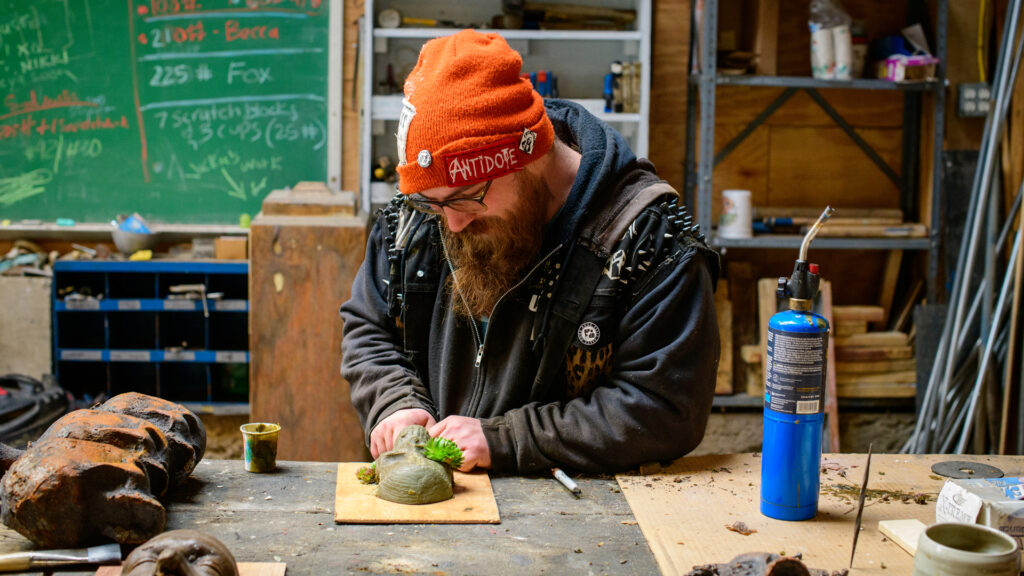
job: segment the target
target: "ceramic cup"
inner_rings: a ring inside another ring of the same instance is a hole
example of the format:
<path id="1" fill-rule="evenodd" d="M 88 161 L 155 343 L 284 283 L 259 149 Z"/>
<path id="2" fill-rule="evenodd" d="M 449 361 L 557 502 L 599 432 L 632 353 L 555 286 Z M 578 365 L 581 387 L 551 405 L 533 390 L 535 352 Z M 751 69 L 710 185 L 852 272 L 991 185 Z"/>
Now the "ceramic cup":
<path id="1" fill-rule="evenodd" d="M 267 423 L 247 423 L 240 427 L 243 436 L 245 469 L 249 472 L 263 473 L 273 471 L 276 467 L 276 460 L 278 439 L 281 428 L 279 424 Z"/>
<path id="2" fill-rule="evenodd" d="M 1020 567 L 1020 556 L 1016 540 L 1001 531 L 977 524 L 943 523 L 930 526 L 921 533 L 915 555 L 913 576 L 1018 576 Z"/>
<path id="3" fill-rule="evenodd" d="M 750 190 L 723 190 L 722 195 L 722 208 L 718 230 L 720 236 L 730 238 L 749 238 L 753 237 L 752 224 L 752 217 L 751 194 Z"/>

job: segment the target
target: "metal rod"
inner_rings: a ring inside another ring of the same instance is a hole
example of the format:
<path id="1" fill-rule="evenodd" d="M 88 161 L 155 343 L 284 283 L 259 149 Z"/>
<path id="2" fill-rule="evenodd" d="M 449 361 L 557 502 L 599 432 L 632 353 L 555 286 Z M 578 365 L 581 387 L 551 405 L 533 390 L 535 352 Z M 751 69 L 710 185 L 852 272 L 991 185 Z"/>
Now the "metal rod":
<path id="1" fill-rule="evenodd" d="M 809 246 L 826 221 L 828 221 L 835 212 L 835 209 L 830 206 L 826 207 L 818 219 L 806 233 L 801 245 L 799 253 L 799 260 L 806 262 Z"/>

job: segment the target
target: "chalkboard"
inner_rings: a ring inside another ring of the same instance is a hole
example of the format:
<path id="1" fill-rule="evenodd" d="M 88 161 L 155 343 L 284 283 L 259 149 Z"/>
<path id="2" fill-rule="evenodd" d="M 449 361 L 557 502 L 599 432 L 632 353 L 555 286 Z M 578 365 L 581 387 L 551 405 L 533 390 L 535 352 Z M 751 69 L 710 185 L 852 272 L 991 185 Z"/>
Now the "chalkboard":
<path id="1" fill-rule="evenodd" d="M 104 222 L 121 213 L 137 212 L 154 222 L 193 223 L 237 223 L 241 213 L 255 214 L 268 192 L 304 180 L 336 181 L 341 135 L 328 116 L 338 116 L 330 101 L 341 96 L 328 89 L 341 70 L 331 70 L 341 57 L 331 52 L 341 41 L 332 37 L 332 18 L 340 35 L 340 3 L 331 11 L 327 0 L 0 0 L 0 220 L 68 218 L 83 222 Z"/>

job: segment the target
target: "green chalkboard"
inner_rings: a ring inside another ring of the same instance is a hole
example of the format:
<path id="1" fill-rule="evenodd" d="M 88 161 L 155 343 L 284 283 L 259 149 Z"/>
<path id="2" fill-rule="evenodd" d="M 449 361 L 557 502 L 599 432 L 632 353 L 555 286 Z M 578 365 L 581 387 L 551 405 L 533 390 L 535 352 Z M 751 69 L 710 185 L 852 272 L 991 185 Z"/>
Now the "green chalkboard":
<path id="1" fill-rule="evenodd" d="M 328 128 L 331 20 L 328 0 L 0 0 L 0 220 L 69 218 L 84 222 L 108 221 L 119 213 L 137 212 L 155 222 L 190 223 L 237 223 L 241 213 L 255 214 L 269 191 L 305 180 L 328 180 L 328 142 L 341 137 Z"/>

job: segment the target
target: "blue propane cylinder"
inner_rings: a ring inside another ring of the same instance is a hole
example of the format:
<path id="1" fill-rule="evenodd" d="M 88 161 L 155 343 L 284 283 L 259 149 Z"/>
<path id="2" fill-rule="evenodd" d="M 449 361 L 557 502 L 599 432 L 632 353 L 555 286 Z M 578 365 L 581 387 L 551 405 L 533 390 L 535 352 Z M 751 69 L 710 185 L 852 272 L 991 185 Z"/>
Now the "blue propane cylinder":
<path id="1" fill-rule="evenodd" d="M 817 511 L 824 414 L 826 361 L 829 327 L 826 319 L 808 309 L 781 312 L 771 317 L 767 336 L 766 375 L 761 484 L 761 513 L 769 517 L 784 520 L 803 520 L 813 518 Z"/>

